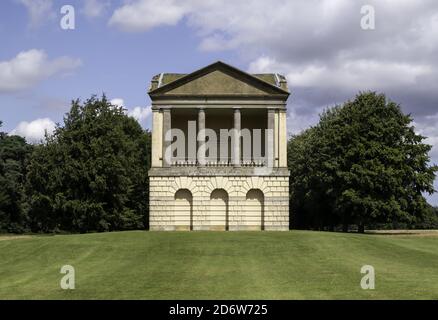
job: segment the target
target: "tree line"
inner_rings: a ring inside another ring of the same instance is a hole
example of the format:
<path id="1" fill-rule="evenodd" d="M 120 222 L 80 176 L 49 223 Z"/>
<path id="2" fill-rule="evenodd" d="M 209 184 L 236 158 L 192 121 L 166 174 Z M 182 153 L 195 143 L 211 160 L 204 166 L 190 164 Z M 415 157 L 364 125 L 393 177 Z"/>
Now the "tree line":
<path id="1" fill-rule="evenodd" d="M 425 138 L 415 132 L 411 116 L 403 113 L 399 105 L 387 99 L 385 95 L 372 92 L 365 92 L 357 95 L 353 100 L 326 110 L 322 113 L 318 124 L 291 138 L 288 144 L 288 165 L 291 171 L 290 186 L 291 199 L 290 206 L 292 223 L 297 228 L 309 228 L 323 230 L 347 230 L 352 227 L 363 233 L 365 227 L 377 228 L 438 228 L 438 210 L 429 205 L 423 195 L 434 193 L 433 183 L 437 166 L 430 164 L 429 152 L 432 147 L 424 142 Z"/>
<path id="2" fill-rule="evenodd" d="M 84 102 L 72 101 L 71 108 L 64 118 L 62 125 L 58 124 L 53 134 L 49 135 L 39 144 L 29 144 L 21 137 L 0 132 L 0 232 L 85 232 L 148 229 L 148 171 L 150 167 L 151 137 L 149 130 L 143 130 L 134 118 L 127 116 L 123 108 L 112 105 L 103 95 L 100 99 L 94 96 Z M 291 138 L 288 143 L 288 165 L 291 172 L 290 183 L 290 218 L 292 228 L 327 230 L 347 230 L 352 227 L 362 231 L 366 228 L 438 228 L 438 210 L 427 203 L 424 193 L 434 193 L 433 184 L 437 167 L 430 164 L 429 152 L 432 147 L 422 142 L 425 138 L 415 133 L 410 115 L 403 114 L 399 105 L 389 101 L 381 94 L 367 92 L 359 94 L 354 100 L 326 110 L 322 113 L 318 124 Z"/>
<path id="3" fill-rule="evenodd" d="M 72 102 L 71 109 L 64 117 L 62 126 L 58 124 L 52 136 L 47 135 L 43 142 L 37 145 L 29 145 L 23 138 L 0 133 L 0 232 L 81 232 L 144 229 L 148 227 L 148 181 L 147 172 L 150 166 L 150 132 L 143 130 L 135 119 L 127 116 L 122 107 L 114 106 L 104 96 L 100 99 L 93 97 L 82 103 L 78 100 Z"/>

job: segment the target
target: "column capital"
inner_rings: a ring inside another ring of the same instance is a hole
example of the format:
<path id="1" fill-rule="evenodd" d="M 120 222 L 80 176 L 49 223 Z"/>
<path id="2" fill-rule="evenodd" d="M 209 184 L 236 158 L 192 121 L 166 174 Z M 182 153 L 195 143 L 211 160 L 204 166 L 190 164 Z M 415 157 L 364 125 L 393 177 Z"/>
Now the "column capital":
<path id="1" fill-rule="evenodd" d="M 198 111 L 204 111 L 205 110 L 205 106 L 199 106 L 197 107 Z"/>
<path id="2" fill-rule="evenodd" d="M 159 110 L 166 111 L 171 111 L 172 107 L 173 106 L 163 106 L 159 108 L 161 109 Z"/>
<path id="3" fill-rule="evenodd" d="M 235 111 L 233 112 L 238 112 L 239 111 L 240 113 L 241 107 L 238 107 L 236 106 L 231 108 Z"/>
<path id="4" fill-rule="evenodd" d="M 274 112 L 280 109 L 277 107 L 268 107 L 266 108 L 268 112 Z"/>

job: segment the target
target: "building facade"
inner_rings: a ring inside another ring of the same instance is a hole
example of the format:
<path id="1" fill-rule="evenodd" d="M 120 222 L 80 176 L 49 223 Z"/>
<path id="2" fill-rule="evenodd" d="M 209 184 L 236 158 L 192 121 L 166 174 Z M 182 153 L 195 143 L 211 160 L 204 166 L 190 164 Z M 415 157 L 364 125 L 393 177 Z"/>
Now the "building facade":
<path id="1" fill-rule="evenodd" d="M 289 230 L 289 172 L 287 168 L 287 148 L 286 103 L 289 93 L 285 78 L 277 74 L 249 74 L 222 62 L 217 62 L 189 74 L 163 73 L 153 77 L 149 91 L 152 102 L 152 166 L 149 172 L 150 186 L 150 230 Z"/>

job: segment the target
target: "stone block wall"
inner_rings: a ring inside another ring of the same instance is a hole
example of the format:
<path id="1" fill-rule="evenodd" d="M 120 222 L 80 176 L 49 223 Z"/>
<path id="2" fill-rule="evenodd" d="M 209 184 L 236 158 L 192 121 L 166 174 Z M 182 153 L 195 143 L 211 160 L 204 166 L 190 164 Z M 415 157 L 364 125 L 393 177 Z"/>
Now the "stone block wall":
<path id="1" fill-rule="evenodd" d="M 198 176 L 150 176 L 150 230 L 279 230 L 289 230 L 289 176 Z"/>

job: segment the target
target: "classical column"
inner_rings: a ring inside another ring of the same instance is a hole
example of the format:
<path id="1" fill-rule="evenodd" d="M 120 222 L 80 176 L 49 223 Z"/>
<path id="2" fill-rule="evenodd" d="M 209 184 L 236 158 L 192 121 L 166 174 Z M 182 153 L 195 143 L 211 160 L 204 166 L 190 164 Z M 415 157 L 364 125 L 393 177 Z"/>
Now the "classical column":
<path id="1" fill-rule="evenodd" d="M 275 110 L 274 119 L 274 167 L 278 167 L 279 165 L 279 116 L 278 109 Z"/>
<path id="2" fill-rule="evenodd" d="M 158 108 L 153 108 L 152 111 L 152 157 L 151 155 L 152 161 L 152 167 L 162 167 L 162 152 L 163 146 L 162 148 L 163 138 L 163 115 Z"/>
<path id="3" fill-rule="evenodd" d="M 172 138 L 171 131 L 171 109 L 170 107 L 162 108 L 163 112 L 163 146 L 162 156 L 163 158 L 163 167 L 170 167 L 171 165 L 171 160 L 172 156 L 171 151 L 171 142 Z"/>
<path id="4" fill-rule="evenodd" d="M 199 166 L 204 166 L 205 164 L 205 156 L 206 152 L 205 147 L 205 142 L 206 138 L 205 133 L 205 109 L 201 106 L 198 110 L 198 136 L 197 134 L 198 146 L 197 158 Z"/>
<path id="5" fill-rule="evenodd" d="M 234 156 L 232 160 L 233 166 L 237 167 L 241 166 L 240 162 L 241 154 L 241 148 L 240 144 L 241 138 L 240 140 L 241 134 L 241 115 L 240 108 L 236 107 L 234 109 L 234 123 L 233 127 L 234 131 L 233 136 L 233 152 Z"/>
<path id="6" fill-rule="evenodd" d="M 265 147 L 265 155 L 267 162 L 267 166 L 274 167 L 275 165 L 275 131 L 275 108 L 268 108 L 267 113 L 267 133 Z"/>
<path id="7" fill-rule="evenodd" d="M 286 109 L 280 109 L 279 112 L 279 167 L 287 167 L 287 118 Z"/>

